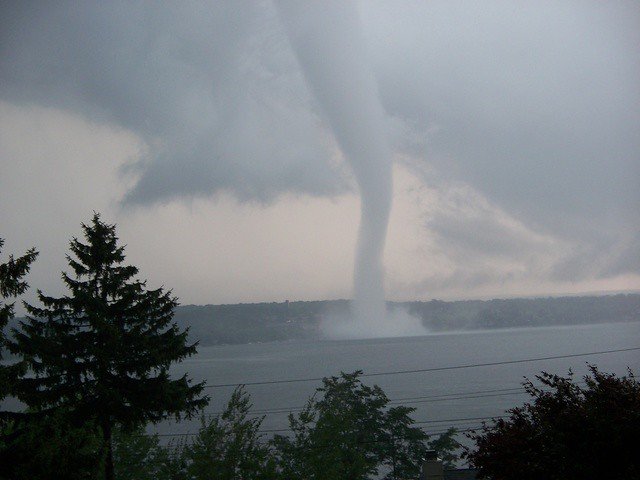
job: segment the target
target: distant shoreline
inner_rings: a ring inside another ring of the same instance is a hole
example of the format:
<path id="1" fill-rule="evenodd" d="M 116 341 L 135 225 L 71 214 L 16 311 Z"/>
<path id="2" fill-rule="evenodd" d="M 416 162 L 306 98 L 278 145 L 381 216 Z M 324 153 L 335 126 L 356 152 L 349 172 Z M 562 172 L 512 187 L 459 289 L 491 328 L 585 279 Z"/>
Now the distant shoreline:
<path id="1" fill-rule="evenodd" d="M 389 310 L 401 309 L 419 318 L 427 330 L 435 334 L 458 331 L 463 332 L 513 328 L 548 326 L 563 326 L 640 321 L 640 293 L 621 293 L 613 295 L 546 297 L 481 300 L 387 302 Z M 320 340 L 327 339 L 322 333 L 320 325 L 324 316 L 349 314 L 349 300 L 339 300 L 270 302 L 215 305 L 184 305 L 176 310 L 176 320 L 181 327 L 190 327 L 190 336 L 204 346 L 231 344 L 263 343 L 293 340 Z"/>
<path id="2" fill-rule="evenodd" d="M 401 309 L 418 318 L 431 334 L 459 333 L 515 328 L 581 325 L 640 321 L 640 293 L 620 293 L 613 295 L 600 295 L 444 301 L 440 300 L 395 302 L 386 302 L 390 311 Z M 190 340 L 204 346 L 264 343 L 303 340 L 330 340 L 322 334 L 321 323 L 325 316 L 348 314 L 350 302 L 344 299 L 336 300 L 296 301 L 207 305 L 180 305 L 175 311 L 175 321 L 181 329 L 188 327 Z M 21 318 L 10 320 L 6 330 L 17 326 Z M 5 359 L 12 358 L 6 354 Z"/>

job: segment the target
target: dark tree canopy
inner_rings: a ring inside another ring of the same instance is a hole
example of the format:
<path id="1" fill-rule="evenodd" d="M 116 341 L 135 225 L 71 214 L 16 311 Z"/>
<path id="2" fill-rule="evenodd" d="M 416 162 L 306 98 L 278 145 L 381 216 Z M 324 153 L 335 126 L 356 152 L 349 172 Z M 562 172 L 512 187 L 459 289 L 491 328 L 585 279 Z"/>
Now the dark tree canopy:
<path id="1" fill-rule="evenodd" d="M 544 373 L 536 377 L 543 386 L 537 387 L 529 380 L 523 385 L 534 400 L 511 410 L 509 419 L 501 419 L 469 437 L 476 442 L 476 449 L 466 454 L 471 464 L 479 469 L 480 478 L 496 480 L 510 479 L 535 480 L 544 479 L 555 480 L 640 479 L 640 456 L 637 451 L 640 440 L 640 385 L 631 371 L 623 377 L 600 372 L 595 366 L 590 366 L 591 374 L 584 377 L 584 386 L 575 382 L 571 373 L 566 377 Z"/>
<path id="2" fill-rule="evenodd" d="M 33 247 L 17 259 L 10 255 L 7 261 L 0 264 L 0 362 L 3 352 L 7 346 L 7 340 L 5 336 L 5 329 L 9 320 L 14 317 L 14 303 L 5 303 L 6 299 L 14 298 L 24 293 L 29 286 L 24 279 L 38 254 Z M 13 412 L 0 411 L 0 478 L 5 478 L 11 462 L 15 460 L 13 451 L 17 441 L 16 422 L 19 416 Z M 0 363 L 0 402 L 7 396 L 15 395 L 15 390 L 19 377 L 24 374 L 26 367 L 24 362 L 14 362 L 13 364 L 5 365 Z M 0 254 L 5 241 L 0 237 Z"/>
<path id="3" fill-rule="evenodd" d="M 0 264 L 0 296 L 2 299 L 14 297 L 20 295 L 26 291 L 29 285 L 23 279 L 29 271 L 32 264 L 35 260 L 38 254 L 33 248 L 26 252 L 23 256 L 16 258 L 10 255 L 7 262 Z M 0 318 L 8 318 L 13 313 L 12 304 L 8 304 L 0 303 Z M 4 239 L 0 238 L 0 254 L 4 245 Z"/>
<path id="4" fill-rule="evenodd" d="M 65 411 L 71 421 L 81 423 L 93 421 L 101 428 L 105 443 L 107 480 L 113 477 L 111 435 L 115 425 L 127 432 L 149 422 L 155 423 L 169 416 L 191 415 L 207 404 L 208 399 L 201 396 L 203 384 L 191 385 L 187 375 L 173 380 L 169 374 L 169 365 L 196 353 L 196 346 L 187 344 L 187 331 L 180 331 L 171 319 L 178 300 L 162 288 L 148 290 L 145 282 L 135 279 L 139 269 L 124 264 L 124 247 L 118 245 L 115 226 L 103 223 L 96 213 L 89 225 L 82 224 L 85 243 L 75 238 L 69 243 L 72 256 L 66 257 L 73 274 L 62 273 L 62 279 L 71 293 L 59 298 L 51 297 L 37 291 L 42 307 L 26 305 L 29 316 L 21 325 L 21 331 L 14 330 L 15 341 L 10 344 L 10 350 L 24 357 L 35 377 L 21 379 L 20 398 L 35 412 Z"/>
<path id="5" fill-rule="evenodd" d="M 14 314 L 14 303 L 5 303 L 5 299 L 14 298 L 22 294 L 28 289 L 28 284 L 23 280 L 36 258 L 38 254 L 33 247 L 22 256 L 14 258 L 11 254 L 6 263 L 0 263 L 0 360 L 2 360 L 2 353 L 6 346 L 6 340 L 4 330 L 9 319 L 13 318 Z M 0 365 L 0 400 L 11 393 L 15 380 L 21 369 L 21 365 Z M 0 254 L 5 241 L 0 237 Z M 4 422 L 5 416 L 0 414 L 0 422 Z"/>
<path id="6" fill-rule="evenodd" d="M 42 416 L 27 416 L 11 424 L 7 429 L 10 440 L 0 447 L 0 480 L 91 480 L 101 478 L 103 451 L 101 438 L 96 433 L 94 425 L 88 423 L 83 425 L 73 426 L 68 423 L 62 411 Z"/>
<path id="7" fill-rule="evenodd" d="M 459 453 L 463 446 L 456 439 L 456 435 L 458 435 L 458 430 L 454 427 L 449 427 L 447 431 L 440 435 L 436 438 L 428 442 L 429 449 L 435 451 L 442 461 L 444 469 L 455 469 L 460 457 Z"/>

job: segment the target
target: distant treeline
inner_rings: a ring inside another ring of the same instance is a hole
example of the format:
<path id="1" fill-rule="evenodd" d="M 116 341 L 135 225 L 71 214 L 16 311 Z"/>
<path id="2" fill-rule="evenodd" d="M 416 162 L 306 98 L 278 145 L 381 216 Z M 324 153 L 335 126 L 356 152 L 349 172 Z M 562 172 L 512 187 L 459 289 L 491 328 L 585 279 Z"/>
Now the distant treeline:
<path id="1" fill-rule="evenodd" d="M 602 296 L 559 297 L 535 298 L 498 299 L 485 301 L 475 300 L 448 302 L 440 301 L 397 303 L 392 305 L 405 308 L 411 313 L 421 318 L 425 326 L 434 331 L 543 326 L 568 325 L 640 321 L 640 294 L 618 294 L 620 295 Z"/>
<path id="2" fill-rule="evenodd" d="M 606 296 L 561 297 L 489 300 L 406 302 L 389 302 L 389 309 L 403 309 L 420 318 L 429 330 L 438 332 L 460 330 L 584 324 L 640 321 L 640 294 L 621 294 Z M 323 339 L 319 324 L 324 315 L 345 315 L 349 309 L 349 300 L 332 300 L 328 301 L 301 301 L 226 305 L 180 306 L 175 310 L 175 320 L 180 328 L 189 327 L 190 339 L 199 341 L 201 345 L 239 344 L 306 339 L 310 340 Z M 19 319 L 14 319 L 9 323 L 14 327 Z"/>
<path id="3" fill-rule="evenodd" d="M 389 302 L 389 309 L 403 309 L 420 318 L 425 326 L 432 331 L 470 330 L 477 329 L 586 324 L 640 321 L 640 294 L 621 294 L 609 296 L 595 296 L 547 298 L 455 301 L 449 302 L 434 300 L 426 302 Z M 278 341 L 300 339 L 321 339 L 320 321 L 324 315 L 338 315 L 348 313 L 349 301 L 345 300 L 243 304 L 229 305 L 182 306 L 177 309 L 175 318 L 180 327 L 190 327 L 190 337 L 199 340 L 202 345 L 231 344 Z"/>
<path id="4" fill-rule="evenodd" d="M 234 344 L 278 341 L 298 339 L 320 339 L 319 324 L 322 316 L 332 310 L 348 311 L 349 302 L 345 300 L 322 301 L 240 304 L 226 305 L 182 306 L 177 308 L 174 319 L 181 328 L 188 326 L 190 337 L 194 340 L 199 340 L 201 345 Z"/>

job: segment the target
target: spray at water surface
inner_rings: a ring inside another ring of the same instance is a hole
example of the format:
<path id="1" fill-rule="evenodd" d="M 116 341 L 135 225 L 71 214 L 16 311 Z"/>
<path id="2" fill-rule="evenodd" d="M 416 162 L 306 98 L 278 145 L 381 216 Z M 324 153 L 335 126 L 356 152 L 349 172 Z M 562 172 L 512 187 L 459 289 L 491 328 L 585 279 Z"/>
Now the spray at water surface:
<path id="1" fill-rule="evenodd" d="M 301 2 L 293 0 L 278 0 L 277 6 L 292 46 L 310 89 L 322 108 L 337 142 L 348 161 L 357 180 L 361 199 L 361 213 L 354 271 L 354 283 L 353 320 L 342 319 L 332 322 L 333 335 L 349 337 L 420 334 L 425 332 L 419 323 L 407 315 L 389 317 L 385 308 L 384 276 L 382 260 L 392 199 L 392 158 L 384 125 L 384 116 L 377 89 L 367 58 L 355 4 L 344 0 L 315 2 Z"/>

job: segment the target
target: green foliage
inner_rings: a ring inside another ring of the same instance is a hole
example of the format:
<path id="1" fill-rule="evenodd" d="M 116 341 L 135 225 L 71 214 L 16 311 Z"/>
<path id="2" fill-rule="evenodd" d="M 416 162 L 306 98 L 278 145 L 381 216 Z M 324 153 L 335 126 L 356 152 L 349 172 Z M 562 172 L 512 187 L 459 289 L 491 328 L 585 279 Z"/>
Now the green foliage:
<path id="1" fill-rule="evenodd" d="M 259 430 L 264 417 L 249 418 L 251 405 L 249 396 L 241 386 L 234 390 L 225 410 L 221 415 L 209 418 L 202 416 L 200 429 L 194 441 L 186 447 L 185 455 L 188 465 L 187 470 L 191 480 L 267 480 L 275 477 L 275 465 L 268 445 L 263 442 Z"/>
<path id="2" fill-rule="evenodd" d="M 7 345 L 7 340 L 5 336 L 5 328 L 8 322 L 14 315 L 14 303 L 4 303 L 7 298 L 14 298 L 22 294 L 28 289 L 28 285 L 24 279 L 38 254 L 32 247 L 22 256 L 14 258 L 11 254 L 6 262 L 0 264 L 0 361 L 2 361 L 2 355 Z M 0 478 L 4 478 L 7 470 L 11 469 L 15 462 L 15 457 L 21 453 L 26 453 L 24 446 L 27 438 L 20 438 L 24 430 L 22 415 L 16 415 L 11 412 L 0 411 Z M 18 378 L 26 372 L 26 366 L 24 362 L 15 362 L 11 364 L 0 364 L 0 402 L 8 395 L 14 395 Z M 0 237 L 0 254 L 5 241 Z"/>
<path id="3" fill-rule="evenodd" d="M 28 289 L 28 285 L 23 279 L 29 271 L 32 264 L 35 260 L 38 254 L 33 247 L 24 255 L 16 259 L 11 254 L 7 262 L 0 264 L 0 297 L 4 298 L 15 297 L 22 294 Z M 0 238 L 0 254 L 4 245 L 4 239 Z M 3 309 L 8 306 L 3 306 Z"/>
<path id="4" fill-rule="evenodd" d="M 143 428 L 127 433 L 119 430 L 114 433 L 114 456 L 115 480 L 177 480 L 184 477 L 180 477 L 180 472 L 185 466 L 180 464 L 181 460 L 181 451 L 177 450 L 178 456 L 175 455 L 176 451 L 175 445 L 161 446 L 157 435 L 147 435 Z"/>
<path id="5" fill-rule="evenodd" d="M 528 380 L 523 384 L 533 401 L 511 410 L 509 419 L 500 419 L 469 436 L 476 442 L 476 450 L 465 453 L 470 463 L 479 469 L 480 478 L 518 478 L 523 480 L 546 479 L 555 480 L 625 479 L 640 478 L 640 459 L 637 448 L 640 429 L 640 385 L 631 371 L 623 378 L 601 372 L 594 366 L 590 366 L 590 374 L 584 377 L 586 387 L 574 383 L 572 372 L 566 377 L 544 373 L 536 377 L 542 384 L 541 389 Z"/>
<path id="6" fill-rule="evenodd" d="M 164 456 L 164 461 L 163 470 L 166 476 L 170 480 L 191 480 L 188 475 L 187 469 L 188 463 L 186 456 L 186 440 L 180 440 L 178 441 L 173 441 L 163 447 L 162 453 Z"/>
<path id="7" fill-rule="evenodd" d="M 413 426 L 413 421 L 409 416 L 415 409 L 406 407 L 388 408 L 389 400 L 380 387 L 363 385 L 359 379 L 362 372 L 357 372 L 323 379 L 323 386 L 317 389 L 316 395 L 309 400 L 305 408 L 297 415 L 289 414 L 289 424 L 294 434 L 290 437 L 276 435 L 273 442 L 277 451 L 279 468 L 284 478 L 323 480 L 355 480 L 373 478 L 381 472 L 386 472 L 385 479 L 418 477 L 427 437 L 422 430 Z"/>
<path id="8" fill-rule="evenodd" d="M 32 416 L 20 422 L 11 422 L 3 427 L 3 435 L 0 441 L 0 479 L 23 480 L 56 480 L 64 478 L 70 480 L 87 480 L 99 478 L 102 465 L 102 443 L 100 437 L 95 434 L 95 428 L 90 424 L 76 426 L 70 425 L 60 413 L 38 416 Z"/>
<path id="9" fill-rule="evenodd" d="M 439 457 L 442 461 L 445 469 L 452 469 L 456 467 L 456 462 L 460 460 L 460 456 L 457 452 L 463 447 L 455 438 L 458 432 L 456 428 L 452 427 L 437 438 L 428 442 L 429 449 L 436 451 Z"/>
<path id="10" fill-rule="evenodd" d="M 201 428 L 192 440 L 161 446 L 156 435 L 145 435 L 142 429 L 132 433 L 116 432 L 114 453 L 116 480 L 142 480 L 147 479 L 170 480 L 267 480 L 276 478 L 275 464 L 270 447 L 259 432 L 263 417 L 250 418 L 251 405 L 249 395 L 239 386 L 233 393 L 223 413 L 211 418 L 201 416 Z"/>
<path id="11" fill-rule="evenodd" d="M 4 329 L 8 322 L 14 315 L 14 303 L 5 303 L 5 299 L 10 298 L 14 298 L 22 294 L 28 289 L 28 285 L 24 279 L 30 269 L 31 265 L 39 254 L 32 248 L 25 253 L 25 255 L 15 258 L 11 254 L 6 263 L 0 263 L 0 362 L 2 359 L 2 353 L 6 346 L 6 341 Z M 0 401 L 6 396 L 10 394 L 15 383 L 15 379 L 23 370 L 22 365 L 0 365 Z M 5 241 L 0 237 L 0 254 Z M 0 425 L 6 420 L 5 415 L 0 415 Z"/>
<path id="12" fill-rule="evenodd" d="M 162 289 L 146 290 L 146 283 L 135 279 L 137 267 L 124 265 L 124 247 L 119 246 L 114 226 L 102 222 L 95 213 L 92 222 L 82 226 L 86 244 L 75 238 L 69 243 L 73 256 L 66 256 L 74 275 L 62 274 L 63 281 L 70 291 L 70 295 L 56 298 L 37 293 L 43 307 L 26 305 L 30 316 L 21 325 L 21 331 L 14 330 L 15 341 L 9 344 L 10 350 L 24 358 L 35 376 L 19 381 L 18 397 L 36 412 L 59 410 L 67 414 L 69 422 L 94 422 L 103 435 L 106 458 L 106 480 L 113 479 L 111 435 L 116 425 L 128 432 L 145 424 L 158 422 L 170 415 L 190 415 L 207 404 L 208 399 L 200 396 L 204 384 L 192 385 L 186 375 L 174 380 L 169 377 L 169 365 L 196 353 L 196 346 L 187 344 L 187 331 L 180 331 L 171 319 L 178 300 Z"/>

